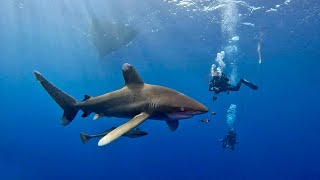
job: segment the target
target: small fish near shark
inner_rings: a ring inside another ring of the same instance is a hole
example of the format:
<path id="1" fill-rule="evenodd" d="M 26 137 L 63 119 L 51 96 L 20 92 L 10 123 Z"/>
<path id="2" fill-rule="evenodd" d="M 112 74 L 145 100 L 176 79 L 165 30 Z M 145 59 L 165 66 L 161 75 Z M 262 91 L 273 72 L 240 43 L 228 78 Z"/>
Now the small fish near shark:
<path id="1" fill-rule="evenodd" d="M 91 113 L 95 113 L 94 119 L 98 119 L 102 117 L 107 117 L 130 118 L 130 120 L 108 133 L 98 141 L 98 146 L 103 146 L 108 144 L 131 130 L 135 128 L 148 119 L 161 120 L 166 122 L 170 130 L 174 131 L 178 128 L 179 120 L 190 118 L 194 116 L 208 112 L 208 108 L 195 100 L 175 90 L 161 86 L 148 84 L 144 82 L 136 70 L 132 65 L 125 63 L 122 67 L 123 76 L 125 83 L 122 88 L 96 97 L 85 95 L 84 100 L 80 102 L 71 96 L 56 87 L 48 81 L 37 71 L 34 72 L 36 78 L 47 92 L 64 111 L 61 121 L 62 125 L 65 126 L 72 122 L 79 110 L 83 111 L 82 118 L 88 117 Z"/>
<path id="2" fill-rule="evenodd" d="M 88 140 L 94 138 L 98 137 L 102 137 L 106 135 L 115 129 L 117 128 L 115 127 L 113 127 L 108 130 L 101 133 L 96 134 L 92 135 L 87 134 L 82 132 L 80 133 L 80 137 L 82 141 L 83 144 L 87 143 Z M 148 135 L 148 133 L 139 129 L 140 128 L 137 128 L 133 129 L 122 135 L 123 137 L 136 138 L 142 137 Z"/>

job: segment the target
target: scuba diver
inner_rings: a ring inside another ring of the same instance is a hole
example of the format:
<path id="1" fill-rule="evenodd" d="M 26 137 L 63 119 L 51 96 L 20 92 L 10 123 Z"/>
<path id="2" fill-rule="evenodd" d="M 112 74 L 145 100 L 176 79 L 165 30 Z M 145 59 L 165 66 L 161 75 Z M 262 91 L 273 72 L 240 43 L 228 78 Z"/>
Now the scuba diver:
<path id="1" fill-rule="evenodd" d="M 219 94 L 221 92 L 227 92 L 228 95 L 229 93 L 229 91 L 238 91 L 240 88 L 242 83 L 254 90 L 258 90 L 258 86 L 244 79 L 240 79 L 240 81 L 235 86 L 230 84 L 229 81 L 230 79 L 226 74 L 218 72 L 215 72 L 211 81 L 209 85 L 209 91 L 213 91 L 216 93 L 214 94 Z M 214 96 L 213 95 L 213 100 L 215 100 L 218 98 Z"/>
<path id="2" fill-rule="evenodd" d="M 220 140 L 222 142 L 222 146 L 224 149 L 227 148 L 231 149 L 233 152 L 235 148 L 234 145 L 238 143 L 236 139 L 237 137 L 237 135 L 233 129 L 232 129 L 225 135 L 224 139 Z"/>

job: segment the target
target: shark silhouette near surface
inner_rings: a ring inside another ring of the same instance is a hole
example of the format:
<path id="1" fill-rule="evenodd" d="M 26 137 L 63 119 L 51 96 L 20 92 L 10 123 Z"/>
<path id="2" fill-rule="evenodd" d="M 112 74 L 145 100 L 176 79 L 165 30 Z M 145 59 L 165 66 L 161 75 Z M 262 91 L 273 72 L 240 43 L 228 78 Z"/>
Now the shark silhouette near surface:
<path id="1" fill-rule="evenodd" d="M 86 117 L 95 112 L 94 120 L 104 116 L 107 117 L 132 118 L 129 121 L 116 128 L 107 134 L 98 142 L 98 146 L 102 146 L 107 144 L 118 138 L 141 124 L 148 119 L 161 120 L 165 121 L 170 129 L 173 131 L 177 129 L 179 124 L 179 119 L 185 119 L 208 112 L 208 108 L 195 100 L 181 93 L 169 88 L 144 83 L 140 76 L 137 72 L 134 67 L 127 63 L 125 63 L 122 67 L 123 76 L 126 84 L 120 89 L 95 97 L 93 97 L 86 95 L 83 101 L 79 102 L 74 98 L 56 87 L 44 78 L 38 71 L 34 71 L 36 78 L 48 93 L 64 111 L 61 122 L 64 126 L 69 124 L 75 117 L 80 109 L 83 111 L 82 117 Z"/>
<path id="2" fill-rule="evenodd" d="M 130 26 L 129 25 L 118 22 L 114 22 L 106 21 L 103 22 L 92 16 L 91 21 L 91 26 L 89 32 L 92 42 L 96 48 L 101 58 L 120 49 L 121 48 L 130 44 L 137 35 L 138 33 L 135 29 Z"/>

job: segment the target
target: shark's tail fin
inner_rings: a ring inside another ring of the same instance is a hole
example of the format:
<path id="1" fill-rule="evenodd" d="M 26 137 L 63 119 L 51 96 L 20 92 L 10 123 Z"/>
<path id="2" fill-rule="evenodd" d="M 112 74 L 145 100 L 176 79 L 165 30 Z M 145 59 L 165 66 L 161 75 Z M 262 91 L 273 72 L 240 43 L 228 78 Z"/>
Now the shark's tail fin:
<path id="1" fill-rule="evenodd" d="M 92 138 L 93 137 L 89 135 L 82 132 L 80 133 L 80 137 L 81 139 L 83 144 L 85 144 L 88 140 Z"/>
<path id="2" fill-rule="evenodd" d="M 34 71 L 36 78 L 41 84 L 47 92 L 55 101 L 64 111 L 61 121 L 62 125 L 65 126 L 69 124 L 75 117 L 76 116 L 79 109 L 76 105 L 77 105 L 77 100 L 72 97 L 56 87 L 44 78 L 38 71 Z"/>

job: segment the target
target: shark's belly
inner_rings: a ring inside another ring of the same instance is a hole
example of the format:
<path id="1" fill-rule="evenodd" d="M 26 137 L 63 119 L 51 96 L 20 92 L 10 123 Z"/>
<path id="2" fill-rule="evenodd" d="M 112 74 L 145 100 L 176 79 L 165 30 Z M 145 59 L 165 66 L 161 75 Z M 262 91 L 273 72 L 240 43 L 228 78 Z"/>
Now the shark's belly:
<path id="1" fill-rule="evenodd" d="M 125 107 L 127 108 L 121 107 L 114 107 L 112 108 L 106 109 L 102 111 L 103 115 L 109 117 L 127 118 L 132 118 L 137 115 L 141 113 L 141 111 L 135 108 L 129 108 Z"/>
<path id="2" fill-rule="evenodd" d="M 164 121 L 168 120 L 168 118 L 165 114 L 161 113 L 153 113 L 149 118 L 149 119 L 156 120 L 160 120 Z"/>

